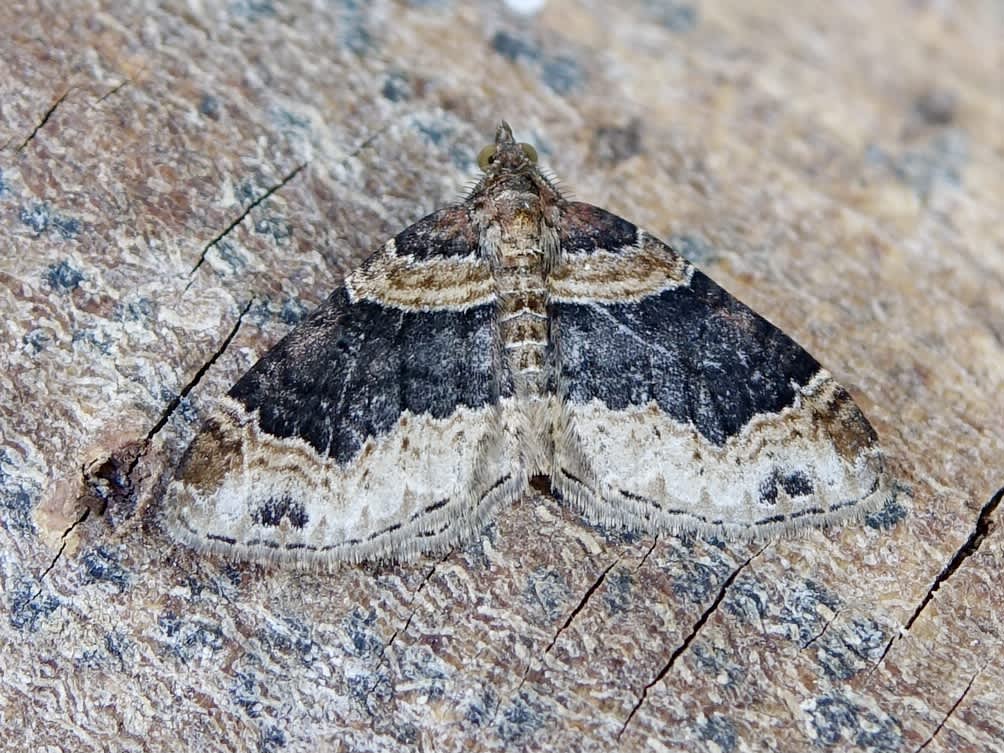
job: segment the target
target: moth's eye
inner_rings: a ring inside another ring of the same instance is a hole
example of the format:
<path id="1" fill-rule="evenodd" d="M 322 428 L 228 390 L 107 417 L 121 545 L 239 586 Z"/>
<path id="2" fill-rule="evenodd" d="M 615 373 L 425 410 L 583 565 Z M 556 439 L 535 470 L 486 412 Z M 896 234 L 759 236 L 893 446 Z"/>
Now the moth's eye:
<path id="1" fill-rule="evenodd" d="M 493 161 L 496 153 L 496 145 L 490 145 L 483 148 L 478 155 L 477 161 L 480 169 L 486 170 Z"/>
<path id="2" fill-rule="evenodd" d="M 525 143 L 521 143 L 519 145 L 527 158 L 531 163 L 536 164 L 538 160 L 538 156 L 535 147 L 529 144 Z"/>

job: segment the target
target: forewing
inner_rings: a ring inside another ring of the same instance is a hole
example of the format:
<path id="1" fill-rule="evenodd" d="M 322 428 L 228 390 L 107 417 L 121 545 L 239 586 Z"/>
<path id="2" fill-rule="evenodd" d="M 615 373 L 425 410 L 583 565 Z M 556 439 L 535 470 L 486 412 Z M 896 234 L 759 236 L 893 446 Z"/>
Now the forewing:
<path id="1" fill-rule="evenodd" d="M 554 487 L 596 519 L 655 529 L 694 530 L 745 538 L 844 519 L 875 508 L 887 499 L 882 455 L 873 429 L 846 391 L 790 337 L 737 300 L 667 246 L 620 218 L 589 205 L 571 204 L 562 219 L 561 250 L 554 272 L 550 310 L 560 414 L 555 431 Z"/>
<path id="2" fill-rule="evenodd" d="M 519 495 L 525 480 L 519 476 L 498 430 L 500 401 L 512 388 L 495 367 L 498 335 L 490 273 L 477 253 L 477 239 L 462 208 L 451 208 L 435 213 L 399 234 L 358 269 L 327 301 L 250 369 L 223 399 L 186 452 L 168 492 L 165 517 L 168 528 L 187 544 L 245 559 L 321 562 L 387 557 L 402 558 L 450 544 L 475 531 L 494 504 Z"/>

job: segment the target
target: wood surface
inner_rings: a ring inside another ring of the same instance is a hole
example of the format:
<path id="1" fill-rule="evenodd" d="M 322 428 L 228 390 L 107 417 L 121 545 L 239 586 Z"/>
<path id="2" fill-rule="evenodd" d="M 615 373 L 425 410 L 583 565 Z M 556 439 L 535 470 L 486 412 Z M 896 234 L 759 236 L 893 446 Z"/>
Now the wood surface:
<path id="1" fill-rule="evenodd" d="M 0 608 L 0 750 L 21 751 L 614 751 L 992 751 L 1004 748 L 1004 543 L 996 490 L 1004 484 L 1004 58 L 1004 13 L 999 2 L 549 2 L 534 16 L 491 2 L 79 1 L 0 4 Z M 506 510 L 469 546 L 407 565 L 348 567 L 326 574 L 229 564 L 175 546 L 157 525 L 159 494 L 208 405 L 384 239 L 459 194 L 475 173 L 474 157 L 503 116 L 579 199 L 606 207 L 675 244 L 721 284 L 790 333 L 848 386 L 882 437 L 897 485 L 896 501 L 860 524 L 759 545 L 628 534 L 591 526 L 552 498 L 537 493 Z"/>

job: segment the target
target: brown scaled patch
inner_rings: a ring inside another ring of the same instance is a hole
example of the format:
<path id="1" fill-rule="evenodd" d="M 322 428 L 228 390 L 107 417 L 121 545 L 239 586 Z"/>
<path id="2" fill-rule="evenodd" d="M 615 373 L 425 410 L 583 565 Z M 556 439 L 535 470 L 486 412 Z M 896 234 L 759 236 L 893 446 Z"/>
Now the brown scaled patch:
<path id="1" fill-rule="evenodd" d="M 876 432 L 846 390 L 838 384 L 834 388 L 824 403 L 816 409 L 816 419 L 828 435 L 841 456 L 852 462 L 864 451 L 876 445 L 878 441 Z"/>
<path id="2" fill-rule="evenodd" d="M 533 237 L 539 235 L 539 217 L 538 212 L 520 208 L 509 213 L 499 225 L 502 239 L 512 239 L 521 240 L 528 237 Z"/>
<path id="3" fill-rule="evenodd" d="M 365 299 L 396 308 L 427 310 L 450 308 L 463 309 L 488 302 L 494 298 L 494 287 L 490 269 L 484 262 L 467 259 L 437 258 L 419 261 L 395 255 L 385 250 L 348 278 L 345 283 L 355 300 Z"/>
<path id="4" fill-rule="evenodd" d="M 690 264 L 663 244 L 648 237 L 642 247 L 615 253 L 599 251 L 584 255 L 566 255 L 548 277 L 550 292 L 553 299 L 566 300 L 584 299 L 615 302 L 640 299 L 672 287 L 689 285 Z"/>
<path id="5" fill-rule="evenodd" d="M 530 342 L 543 344 L 547 342 L 547 320 L 535 317 L 522 317 L 506 323 L 508 325 L 504 334 L 506 344 L 511 345 Z"/>
<path id="6" fill-rule="evenodd" d="M 514 353 L 510 357 L 510 362 L 515 370 L 521 372 L 530 370 L 537 371 L 542 370 L 544 363 L 544 354 L 543 349 L 535 345 L 527 345 L 525 346 L 518 346 L 514 349 Z"/>
<path id="7" fill-rule="evenodd" d="M 181 459 L 176 479 L 205 492 L 210 492 L 218 488 L 224 476 L 237 470 L 242 452 L 242 442 L 240 438 L 232 436 L 231 427 L 224 426 L 218 416 L 211 416 L 203 428 L 186 450 Z"/>
<path id="8" fill-rule="evenodd" d="M 527 312 L 540 317 L 546 316 L 546 300 L 540 293 L 523 291 L 507 295 L 502 300 L 501 312 L 503 316 L 516 314 L 520 312 Z"/>

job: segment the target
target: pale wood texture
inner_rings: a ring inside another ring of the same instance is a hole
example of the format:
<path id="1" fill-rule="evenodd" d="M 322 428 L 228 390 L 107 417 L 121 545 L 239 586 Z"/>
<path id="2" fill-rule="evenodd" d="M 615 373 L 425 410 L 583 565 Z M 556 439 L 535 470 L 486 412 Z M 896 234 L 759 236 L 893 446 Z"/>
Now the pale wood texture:
<path id="1" fill-rule="evenodd" d="M 4 334 L 0 348 L 0 749 L 13 751 L 340 750 L 993 751 L 1003 745 L 1002 562 L 1004 542 L 994 494 L 1004 458 L 1004 128 L 1001 44 L 1004 26 L 1000 3 L 550 2 L 532 19 L 490 2 L 114 2 L 0 5 L 0 281 Z M 897 502 L 860 525 L 759 547 L 620 534 L 590 527 L 551 498 L 536 495 L 504 511 L 474 545 L 410 565 L 348 568 L 327 576 L 221 563 L 173 546 L 155 524 L 159 491 L 207 405 L 384 238 L 457 195 L 502 116 L 582 200 L 608 207 L 678 245 L 717 280 L 791 333 L 848 385 L 884 439 L 899 486 Z M 108 511 L 72 524 L 103 498 Z"/>

